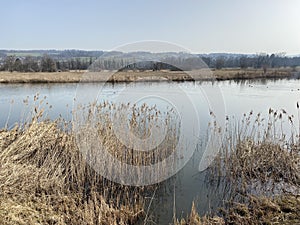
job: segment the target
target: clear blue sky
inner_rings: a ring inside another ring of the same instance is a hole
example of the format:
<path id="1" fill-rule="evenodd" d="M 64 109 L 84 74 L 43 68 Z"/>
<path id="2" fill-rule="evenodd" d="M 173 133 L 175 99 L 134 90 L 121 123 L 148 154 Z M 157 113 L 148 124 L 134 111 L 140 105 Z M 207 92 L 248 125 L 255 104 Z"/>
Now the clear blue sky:
<path id="1" fill-rule="evenodd" d="M 285 52 L 289 54 L 300 54 L 300 0 L 184 0 L 108 0 L 104 1 L 86 0 L 1 0 L 0 15 L 0 49 L 86 49 L 109 50 L 125 43 L 146 40 L 158 40 L 172 42 L 185 47 L 193 52 L 203 53 L 218 52 L 249 53 L 265 52 L 269 53 L 278 52 Z"/>

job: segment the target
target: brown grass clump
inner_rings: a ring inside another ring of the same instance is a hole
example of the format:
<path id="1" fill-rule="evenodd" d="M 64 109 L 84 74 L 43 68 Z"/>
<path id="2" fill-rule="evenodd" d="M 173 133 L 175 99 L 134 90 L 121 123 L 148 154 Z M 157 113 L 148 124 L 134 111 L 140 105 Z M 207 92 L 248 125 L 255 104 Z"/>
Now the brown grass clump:
<path id="1" fill-rule="evenodd" d="M 201 217 L 197 212 L 194 203 L 193 203 L 190 215 L 186 219 L 176 220 L 173 225 L 226 225 L 224 224 L 239 225 L 241 224 L 246 225 L 269 224 L 278 224 L 289 225 L 300 224 L 300 195 L 284 194 L 272 198 L 264 196 L 258 196 L 250 195 L 247 197 L 248 203 L 239 203 L 237 202 L 231 203 L 229 208 L 222 208 L 221 211 L 222 217 L 216 216 L 208 216 L 206 215 Z"/>
<path id="2" fill-rule="evenodd" d="M 210 168 L 208 176 L 211 182 L 217 181 L 219 186 L 224 189 L 225 205 L 221 210 L 224 219 L 226 224 L 244 224 L 248 225 L 261 224 L 300 224 L 300 216 L 299 212 L 300 202 L 300 150 L 299 135 L 292 119 L 292 116 L 286 115 L 286 117 L 290 123 L 291 134 L 284 133 L 283 127 L 285 110 L 277 111 L 269 109 L 269 119 L 266 127 L 262 126 L 263 119 L 259 115 L 253 120 L 251 111 L 249 116 L 245 115 L 241 126 L 237 130 L 230 128 L 224 136 L 224 143 L 221 148 L 220 152 Z"/>
<path id="3" fill-rule="evenodd" d="M 235 203 L 227 210 L 223 211 L 224 217 L 227 224 L 243 224 L 247 225 L 264 224 L 282 224 L 289 225 L 300 224 L 300 196 L 290 195 L 283 195 L 272 198 L 268 198 L 264 196 L 249 196 L 249 202 L 245 204 L 239 203 Z"/>
<path id="4" fill-rule="evenodd" d="M 294 123 L 291 116 L 286 115 L 286 119 L 290 122 L 291 135 L 284 132 L 282 126 L 285 122 L 283 117 L 285 112 L 279 112 L 269 109 L 269 120 L 265 122 L 267 126 L 263 128 L 262 124 L 264 120 L 260 118 L 260 113 L 256 118 L 252 118 L 253 113 L 251 111 L 249 116 L 244 115 L 241 127 L 236 130 L 231 128 L 227 129 L 228 132 L 224 134 L 224 142 L 221 148 L 218 156 L 210 168 L 212 180 L 217 179 L 225 179 L 226 182 L 244 184 L 240 186 L 247 190 L 247 186 L 255 182 L 261 186 L 270 187 L 271 184 L 277 185 L 282 184 L 285 186 L 295 186 L 299 191 L 300 185 L 300 145 L 298 135 L 295 131 Z"/>
<path id="5" fill-rule="evenodd" d="M 180 221 L 175 221 L 174 225 L 224 225 L 225 223 L 224 219 L 220 217 L 217 216 L 213 217 L 206 216 L 200 217 L 193 202 L 190 215 L 185 219 L 181 219 Z"/>
<path id="6" fill-rule="evenodd" d="M 4 130 L 0 131 L 0 224 L 112 224 L 132 224 L 137 221 L 143 213 L 141 201 L 137 200 L 134 205 L 130 205 L 113 184 L 104 182 L 102 178 L 93 171 L 85 161 L 76 147 L 74 139 L 71 134 L 62 131 L 58 127 L 58 122 L 38 122 L 35 119 L 31 124 L 27 125 L 25 129 L 20 129 L 16 128 L 10 131 Z M 103 194 L 104 190 L 111 190 L 115 190 L 114 196 L 119 196 L 119 202 L 115 202 L 106 195 Z"/>
<path id="7" fill-rule="evenodd" d="M 288 151 L 284 149 L 278 144 L 265 141 L 261 143 L 256 143 L 252 139 L 247 139 L 241 141 L 237 143 L 235 151 L 231 152 L 231 153 L 226 165 L 226 171 L 228 176 L 241 177 L 245 180 L 249 181 L 254 180 L 258 180 L 264 183 L 272 180 L 275 182 L 284 182 L 300 186 L 300 157 L 299 152 L 293 151 Z"/>

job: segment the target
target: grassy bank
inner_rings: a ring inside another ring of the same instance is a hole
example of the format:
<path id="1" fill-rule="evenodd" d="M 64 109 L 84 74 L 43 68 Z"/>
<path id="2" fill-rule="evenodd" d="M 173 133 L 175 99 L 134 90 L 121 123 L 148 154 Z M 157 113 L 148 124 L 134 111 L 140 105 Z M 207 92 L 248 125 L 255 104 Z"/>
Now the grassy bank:
<path id="1" fill-rule="evenodd" d="M 188 71 L 188 74 L 180 71 L 139 71 L 117 72 L 119 73 L 104 71 L 97 73 L 90 73 L 86 74 L 83 72 L 56 72 L 50 73 L 42 72 L 28 73 L 12 72 L 14 73 L 6 72 L 0 72 L 0 83 L 67 83 L 90 82 L 120 82 L 143 81 L 160 81 L 164 80 L 181 81 L 192 81 L 219 80 L 242 79 L 277 78 L 286 78 L 293 77 L 292 69 L 286 68 L 284 69 L 268 69 L 265 74 L 262 69 L 232 69 L 212 70 L 211 73 L 207 70 L 200 70 Z M 105 78 L 109 76 L 109 80 Z"/>

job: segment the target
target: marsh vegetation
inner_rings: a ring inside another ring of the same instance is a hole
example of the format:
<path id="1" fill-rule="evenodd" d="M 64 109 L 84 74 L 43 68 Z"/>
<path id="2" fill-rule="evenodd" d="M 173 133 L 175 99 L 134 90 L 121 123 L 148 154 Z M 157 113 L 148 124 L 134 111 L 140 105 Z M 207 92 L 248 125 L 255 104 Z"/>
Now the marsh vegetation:
<path id="1" fill-rule="evenodd" d="M 110 181 L 99 174 L 87 159 L 87 155 L 99 154 L 99 152 L 80 152 L 76 135 L 69 129 L 72 124 L 64 119 L 51 120 L 47 119 L 47 109 L 40 107 L 40 100 L 38 95 L 34 98 L 36 104 L 28 118 L 12 127 L 3 127 L 0 133 L 0 200 L 0 224 L 150 224 L 154 219 L 148 213 L 152 201 L 149 197 L 163 184 L 135 187 L 123 185 Z M 199 214 L 196 206 L 191 204 L 191 211 L 190 215 L 174 216 L 173 224 L 252 224 L 267 223 L 295 224 L 299 223 L 300 165 L 300 152 L 298 118 L 289 114 L 284 110 L 270 109 L 267 118 L 252 112 L 245 114 L 240 123 L 227 117 L 225 129 L 220 129 L 215 124 L 209 132 L 216 132 L 224 138 L 218 155 L 211 166 L 205 171 L 206 182 L 212 184 L 216 191 L 222 194 L 224 204 L 216 211 Z M 177 126 L 170 126 L 167 140 L 159 151 L 140 153 L 127 148 L 113 135 L 111 119 L 121 111 L 131 112 L 130 117 L 122 118 L 128 121 L 140 136 L 147 136 L 147 124 L 161 115 L 157 109 L 146 105 L 136 106 L 129 104 L 116 104 L 104 102 L 100 104 L 90 104 L 86 109 L 87 114 L 83 114 L 83 122 L 88 126 L 81 126 L 83 133 L 89 136 L 105 145 L 116 158 L 128 164 L 147 165 L 160 161 L 172 152 L 176 144 Z M 166 124 L 171 124 L 170 117 L 164 116 Z M 294 106 L 299 112 L 299 103 Z M 106 168 L 110 169 L 108 161 Z M 137 175 L 134 179 L 141 179 Z"/>
<path id="2" fill-rule="evenodd" d="M 234 69 L 226 69 L 212 70 L 212 72 L 197 70 L 192 70 L 188 72 L 191 76 L 182 71 L 170 71 L 166 70 L 156 71 L 149 70 L 141 71 L 121 71 L 117 73 L 114 71 L 106 71 L 98 72 L 94 74 L 85 70 L 78 71 L 50 72 L 0 72 L 0 83 L 68 83 L 91 82 L 109 82 L 113 83 L 118 82 L 135 82 L 137 81 L 142 82 L 149 81 L 153 82 L 162 81 L 176 81 L 180 82 L 187 81 L 204 81 L 225 80 L 252 79 L 281 78 L 292 78 L 299 77 L 299 72 L 294 71 L 290 68 L 283 68 L 269 69 L 266 73 L 261 69 Z M 109 74 L 110 78 L 106 79 Z"/>

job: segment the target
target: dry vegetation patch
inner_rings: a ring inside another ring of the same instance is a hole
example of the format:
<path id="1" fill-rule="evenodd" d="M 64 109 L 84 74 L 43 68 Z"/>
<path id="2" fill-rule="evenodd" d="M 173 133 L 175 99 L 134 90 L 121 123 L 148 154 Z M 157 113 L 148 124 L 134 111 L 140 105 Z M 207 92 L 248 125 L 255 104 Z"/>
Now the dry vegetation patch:
<path id="1" fill-rule="evenodd" d="M 56 122 L 40 122 L 34 121 L 23 130 L 16 128 L 10 131 L 2 130 L 0 134 L 0 224 L 117 224 L 133 224 L 143 213 L 142 206 L 142 202 L 138 202 L 134 205 L 115 204 L 111 203 L 107 197 L 101 194 L 100 190 L 113 188 L 112 184 L 103 185 L 99 186 L 100 181 L 102 181 L 101 177 L 97 176 L 86 163 L 76 148 L 72 135 L 66 133 L 60 130 Z M 126 199 L 125 200 L 122 195 L 118 197 L 125 203 Z M 116 191 L 115 196 L 119 196 Z"/>
<path id="2" fill-rule="evenodd" d="M 231 69 L 212 70 L 211 74 L 208 70 L 174 71 L 165 70 L 157 71 L 148 70 L 144 71 L 104 71 L 96 72 L 78 71 L 76 72 L 72 71 L 66 72 L 30 72 L 26 73 L 22 72 L 0 72 L 0 83 L 67 83 L 90 82 L 124 82 L 149 81 L 153 82 L 157 81 L 160 82 L 164 80 L 173 81 L 189 81 L 220 80 L 243 79 L 268 78 L 288 78 L 293 76 L 292 69 L 269 69 L 266 73 L 261 69 L 236 69 Z"/>

